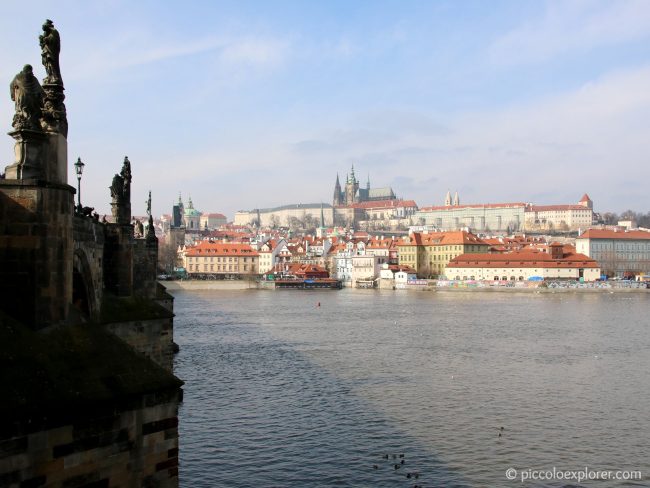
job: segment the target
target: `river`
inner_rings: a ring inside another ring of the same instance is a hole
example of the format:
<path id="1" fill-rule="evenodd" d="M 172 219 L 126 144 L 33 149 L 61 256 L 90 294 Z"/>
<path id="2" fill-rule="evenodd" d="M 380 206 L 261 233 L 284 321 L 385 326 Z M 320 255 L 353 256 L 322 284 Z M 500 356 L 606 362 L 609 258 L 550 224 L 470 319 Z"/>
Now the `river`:
<path id="1" fill-rule="evenodd" d="M 643 293 L 548 294 L 518 293 L 345 290 L 339 291 L 175 291 L 175 339 L 181 348 L 175 359 L 175 374 L 186 381 L 180 413 L 180 479 L 182 487 L 342 487 L 622 486 L 650 486 L 650 299 Z M 558 480 L 521 484 L 521 476 L 529 469 L 585 470 L 641 470 L 643 481 L 570 482 Z M 518 470 L 514 481 L 508 481 L 505 473 L 510 468 Z"/>

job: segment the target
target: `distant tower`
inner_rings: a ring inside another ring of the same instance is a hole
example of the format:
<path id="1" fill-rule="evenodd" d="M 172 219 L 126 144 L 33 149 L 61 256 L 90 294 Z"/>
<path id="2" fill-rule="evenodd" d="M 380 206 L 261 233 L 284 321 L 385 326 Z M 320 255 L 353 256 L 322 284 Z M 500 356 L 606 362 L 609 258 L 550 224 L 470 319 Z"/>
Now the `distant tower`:
<path id="1" fill-rule="evenodd" d="M 337 206 L 341 205 L 342 194 L 341 187 L 339 180 L 339 176 L 337 172 L 337 174 L 336 181 L 334 190 L 333 201 L 333 206 Z"/>
<path id="2" fill-rule="evenodd" d="M 447 206 L 451 206 L 451 195 L 449 189 L 446 194 L 445 201 L 444 205 Z"/>
<path id="3" fill-rule="evenodd" d="M 578 204 L 587 208 L 591 210 L 593 210 L 593 202 L 588 195 L 588 194 L 585 193 L 581 199 L 578 203 Z"/>
<path id="4" fill-rule="evenodd" d="M 366 183 L 366 188 L 369 193 L 370 190 L 370 181 L 369 174 L 368 172 L 367 185 Z"/>
<path id="5" fill-rule="evenodd" d="M 182 199 L 181 192 L 179 192 L 178 206 L 180 211 L 181 217 L 181 219 L 184 215 L 184 205 Z"/>
<path id="6" fill-rule="evenodd" d="M 354 166 L 352 164 L 351 172 L 348 176 L 346 183 L 345 196 L 345 204 L 350 205 L 356 202 L 356 195 L 359 188 L 359 183 L 355 176 L 354 170 Z"/>
<path id="7" fill-rule="evenodd" d="M 458 191 L 456 191 L 454 196 L 453 203 L 454 206 L 460 206 L 459 199 Z"/>
<path id="8" fill-rule="evenodd" d="M 325 227 L 324 214 L 323 203 L 321 203 L 320 216 L 320 227 L 323 228 Z"/>

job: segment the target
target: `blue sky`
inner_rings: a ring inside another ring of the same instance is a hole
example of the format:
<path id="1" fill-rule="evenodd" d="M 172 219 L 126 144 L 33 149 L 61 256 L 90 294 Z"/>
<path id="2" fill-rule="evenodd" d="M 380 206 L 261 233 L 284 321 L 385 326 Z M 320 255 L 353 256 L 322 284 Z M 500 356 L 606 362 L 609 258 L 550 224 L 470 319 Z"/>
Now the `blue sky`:
<path id="1" fill-rule="evenodd" d="M 37 2 L 5 4 L 0 22 L 0 79 L 7 85 L 25 63 L 33 64 L 38 77 L 43 78 L 38 37 L 43 20 L 52 18 L 62 37 L 61 65 L 68 98 L 70 183 L 76 185 L 71 166 L 79 155 L 87 165 L 81 186 L 84 203 L 108 214 L 112 177 L 127 154 L 133 164 L 133 213 L 143 214 L 148 190 L 152 189 L 154 214 L 169 213 L 180 191 L 186 199 L 190 194 L 198 210 L 224 213 L 231 218 L 236 210 L 293 203 L 330 202 L 337 171 L 343 179 L 352 163 L 364 184 L 369 173 L 372 186 L 391 186 L 400 197 L 415 199 L 420 206 L 442 204 L 446 190 L 459 191 L 462 203 L 523 201 L 541 204 L 574 203 L 586 192 L 594 199 L 596 211 L 650 210 L 650 4 L 645 0 L 545 2 L 541 1 L 231 1 L 141 2 L 115 0 L 99 2 Z M 0 118 L 9 132 L 14 107 L 7 94 L 0 102 Z M 7 135 L 0 142 L 0 152 L 8 165 L 13 157 L 13 140 Z"/>

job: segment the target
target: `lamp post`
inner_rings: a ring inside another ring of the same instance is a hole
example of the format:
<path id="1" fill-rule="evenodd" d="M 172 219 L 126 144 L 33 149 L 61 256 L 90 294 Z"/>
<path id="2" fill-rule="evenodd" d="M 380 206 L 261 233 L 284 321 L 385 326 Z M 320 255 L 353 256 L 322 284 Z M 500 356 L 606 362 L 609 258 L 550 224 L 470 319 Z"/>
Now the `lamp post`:
<path id="1" fill-rule="evenodd" d="M 80 194 L 80 183 L 83 171 L 85 165 L 81 160 L 79 157 L 77 161 L 74 165 L 78 181 L 78 204 L 77 206 L 78 212 L 81 212 L 82 206 L 81 207 Z"/>

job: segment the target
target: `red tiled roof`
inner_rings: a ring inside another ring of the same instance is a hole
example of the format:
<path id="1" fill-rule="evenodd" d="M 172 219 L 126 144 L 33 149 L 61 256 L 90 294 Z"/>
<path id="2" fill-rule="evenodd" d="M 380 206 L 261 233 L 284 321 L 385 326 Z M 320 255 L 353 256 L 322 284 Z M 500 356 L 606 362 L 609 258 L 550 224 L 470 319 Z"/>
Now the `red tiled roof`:
<path id="1" fill-rule="evenodd" d="M 195 245 L 186 249 L 186 256 L 190 257 L 207 256 L 258 256 L 257 252 L 253 250 L 249 244 L 237 243 L 219 243 L 207 241 L 202 241 Z"/>
<path id="2" fill-rule="evenodd" d="M 535 250 L 525 250 L 499 254 L 490 254 L 486 253 L 476 254 L 467 253 L 452 259 L 447 266 L 449 268 L 476 268 L 480 267 L 493 268 L 501 268 L 505 267 L 518 268 L 573 268 L 577 267 L 584 268 L 598 268 L 599 266 L 597 262 L 585 255 L 571 252 L 564 254 L 563 258 L 559 259 L 553 259 L 551 255 L 547 253 Z"/>
<path id="3" fill-rule="evenodd" d="M 616 231 L 604 229 L 589 229 L 577 238 L 581 238 L 598 239 L 615 239 L 638 240 L 650 240 L 650 232 L 637 230 L 638 231 Z"/>
<path id="4" fill-rule="evenodd" d="M 584 211 L 589 209 L 585 206 L 574 204 L 569 204 L 565 205 L 531 205 L 526 208 L 526 211 L 534 211 L 536 212 L 551 211 L 581 210 Z"/>
<path id="5" fill-rule="evenodd" d="M 591 201 L 590 197 L 585 193 L 580 200 L 580 202 L 587 202 Z"/>
<path id="6" fill-rule="evenodd" d="M 434 206 L 421 208 L 420 211 L 450 210 L 458 209 L 473 208 L 479 209 L 496 208 L 513 208 L 526 207 L 527 204 L 518 202 L 516 203 L 475 204 L 452 205 L 450 206 Z"/>
<path id="7" fill-rule="evenodd" d="M 411 242 L 405 242 L 403 241 L 397 244 L 402 246 L 409 245 L 425 246 L 444 245 L 468 245 L 473 244 L 477 245 L 486 244 L 483 240 L 471 233 L 466 231 L 449 231 L 447 232 L 436 232 L 427 234 L 421 233 L 413 233 L 411 237 Z"/>
<path id="8" fill-rule="evenodd" d="M 378 200 L 376 201 L 368 201 L 356 203 L 348 206 L 354 208 L 371 209 L 375 208 L 379 209 L 386 208 L 414 207 L 418 208 L 414 200 Z"/>
<path id="9" fill-rule="evenodd" d="M 226 216 L 220 213 L 204 213 L 203 212 L 202 217 L 208 217 L 215 218 L 226 219 Z"/>

